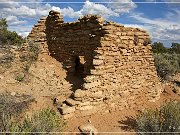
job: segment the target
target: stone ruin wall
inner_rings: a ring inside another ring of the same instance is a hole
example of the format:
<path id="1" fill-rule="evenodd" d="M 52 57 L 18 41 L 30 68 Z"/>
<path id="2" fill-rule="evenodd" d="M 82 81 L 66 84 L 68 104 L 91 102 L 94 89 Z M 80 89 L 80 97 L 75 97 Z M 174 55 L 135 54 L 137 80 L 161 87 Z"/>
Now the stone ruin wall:
<path id="1" fill-rule="evenodd" d="M 75 91 L 72 97 L 66 100 L 66 104 L 61 107 L 62 114 L 69 116 L 77 110 L 84 111 L 86 114 L 95 112 L 99 110 L 107 110 L 107 108 L 121 108 L 130 106 L 143 93 L 150 101 L 154 101 L 158 99 L 162 90 L 162 87 L 157 74 L 154 64 L 154 60 L 151 51 L 151 47 L 149 34 L 145 31 L 137 28 L 125 27 L 122 25 L 112 22 L 108 22 L 97 16 L 89 15 L 82 17 L 76 22 L 64 23 L 61 15 L 55 11 L 51 11 L 48 16 L 43 18 L 33 27 L 32 32 L 28 35 L 28 40 L 35 42 L 41 47 L 42 53 L 50 54 L 63 64 L 64 68 L 70 73 L 74 72 L 75 66 L 75 58 L 78 56 L 84 58 L 84 75 L 85 75 L 83 87 Z"/>

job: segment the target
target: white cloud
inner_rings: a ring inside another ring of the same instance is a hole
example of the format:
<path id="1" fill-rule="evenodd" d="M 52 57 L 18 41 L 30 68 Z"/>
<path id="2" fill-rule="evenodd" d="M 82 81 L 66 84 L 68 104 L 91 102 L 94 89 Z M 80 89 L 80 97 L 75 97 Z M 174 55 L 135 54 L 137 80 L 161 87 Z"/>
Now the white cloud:
<path id="1" fill-rule="evenodd" d="M 50 4 L 46 4 L 44 5 L 36 5 L 32 8 L 27 6 L 28 5 L 22 5 L 18 7 L 8 8 L 4 8 L 0 9 L 0 11 L 6 13 L 6 15 L 11 14 L 9 15 L 14 15 L 20 17 L 28 18 L 29 17 L 38 18 L 43 15 L 47 15 L 48 13 L 52 8 Z"/>
<path id="2" fill-rule="evenodd" d="M 0 1 L 1 3 L 0 4 L 0 8 L 12 8 L 20 5 L 14 1 L 10 0 L 2 0 Z"/>
<path id="3" fill-rule="evenodd" d="M 1 9 L 0 10 L 1 13 L 5 13 L 5 17 L 6 15 L 6 14 L 15 16 L 27 18 L 28 17 L 33 17 L 38 18 L 43 15 L 47 15 L 50 10 L 53 9 L 54 9 L 61 12 L 65 17 L 77 18 L 83 15 L 88 14 L 93 14 L 100 15 L 105 18 L 111 17 L 112 16 L 116 16 L 116 17 L 123 13 L 128 13 L 128 12 L 136 7 L 135 3 L 132 2 L 132 0 L 125 0 L 125 2 L 131 2 L 129 3 L 121 3 L 121 0 L 115 0 L 115 2 L 120 2 L 116 4 L 110 4 L 107 6 L 106 6 L 102 4 L 96 4 L 92 2 L 88 1 L 85 2 L 82 8 L 78 11 L 74 11 L 74 9 L 70 7 L 64 8 L 61 9 L 61 8 L 54 6 L 49 5 L 51 4 L 32 3 L 34 4 L 22 3 L 24 4 L 16 2 L 14 6 L 13 7 L 10 0 L 9 2 L 11 3 L 4 3 L 9 5 L 7 6 L 3 5 Z M 30 1 L 31 0 L 27 0 L 22 2 L 32 2 L 36 0 Z M 35 2 L 38 2 L 43 0 L 39 0 Z"/>
<path id="4" fill-rule="evenodd" d="M 31 9 L 28 7 L 23 5 L 19 7 L 8 8 L 4 8 L 0 11 L 5 12 L 7 12 L 7 14 L 10 14 L 18 16 L 24 16 L 28 17 L 31 16 L 35 16 L 36 14 L 35 9 Z"/>
<path id="5" fill-rule="evenodd" d="M 75 10 L 70 7 L 65 8 L 61 9 L 58 7 L 53 6 L 52 9 L 59 12 L 64 16 L 72 18 L 77 18 L 83 15 L 82 14 L 80 11 L 73 11 Z"/>
<path id="6" fill-rule="evenodd" d="M 42 16 L 44 16 L 48 15 L 49 11 L 53 8 L 52 7 L 50 4 L 44 4 L 46 5 L 41 5 L 37 6 L 39 5 L 35 6 L 35 11 L 38 18 Z"/>
<path id="7" fill-rule="evenodd" d="M 41 16 L 48 15 L 49 11 L 53 8 L 52 7 L 50 4 L 30 3 L 32 4 L 26 3 L 19 3 L 19 0 L 13 0 L 15 1 L 7 0 L 2 0 L 0 1 L 4 3 L 0 3 L 0 10 L 1 14 L 0 17 L 2 18 L 6 18 L 9 26 L 9 30 L 15 31 L 19 34 L 24 36 L 31 31 L 32 26 L 27 30 L 23 29 L 18 25 L 30 25 L 29 22 L 26 21 L 27 19 L 38 20 Z M 43 0 L 37 0 L 39 1 L 33 0 L 26 0 L 21 2 L 39 2 Z"/>
<path id="8" fill-rule="evenodd" d="M 21 33 L 20 31 L 18 34 L 19 35 L 23 37 L 27 37 L 29 34 L 30 33 L 26 31 Z"/>
<path id="9" fill-rule="evenodd" d="M 120 15 L 116 12 L 112 10 L 104 5 L 100 4 L 96 4 L 92 2 L 88 1 L 86 1 L 85 4 L 84 4 L 82 9 L 80 10 L 81 14 L 85 15 L 86 14 L 92 14 L 99 15 L 105 18 L 107 18 L 111 16 L 118 16 Z"/>
<path id="10" fill-rule="evenodd" d="M 85 2 L 83 6 L 79 11 L 75 11 L 70 7 L 59 9 L 61 8 L 53 6 L 52 9 L 56 10 L 62 13 L 62 15 L 66 17 L 77 18 L 84 15 L 89 14 L 93 14 L 102 16 L 104 18 L 108 18 L 114 16 L 116 17 L 123 13 L 127 13 L 131 10 L 135 8 L 136 8 L 135 2 L 134 4 L 131 0 L 125 0 L 125 2 L 130 2 L 128 3 L 122 3 L 122 1 L 120 0 L 115 0 L 115 2 L 120 2 L 115 4 L 116 3 L 109 4 L 106 6 L 102 4 L 98 4 L 88 1 Z"/>
<path id="11" fill-rule="evenodd" d="M 112 3 L 108 4 L 109 7 L 113 10 L 115 10 L 113 11 L 120 14 L 125 13 L 130 13 L 128 12 L 137 7 L 137 5 L 131 0 L 122 0 L 124 1 L 120 0 L 114 0 L 112 1 L 116 3 Z"/>
<path id="12" fill-rule="evenodd" d="M 139 26 L 147 30 L 148 30 L 152 38 L 153 39 L 158 41 L 167 40 L 179 40 L 180 42 L 180 12 L 169 12 L 164 18 L 150 19 L 146 17 L 145 17 L 141 14 L 135 14 L 131 16 L 133 18 L 139 22 L 140 23 L 145 25 L 141 25 Z"/>
<path id="13" fill-rule="evenodd" d="M 32 28 L 32 26 L 30 25 L 22 26 L 19 25 L 15 26 L 11 26 L 10 29 L 11 31 L 15 31 L 19 33 L 18 34 L 24 37 L 28 36 L 28 35 Z"/>
<path id="14" fill-rule="evenodd" d="M 21 25 L 26 23 L 28 22 L 24 20 L 20 20 L 15 16 L 8 16 L 6 19 L 8 23 L 8 25 L 12 26 L 13 25 Z"/>

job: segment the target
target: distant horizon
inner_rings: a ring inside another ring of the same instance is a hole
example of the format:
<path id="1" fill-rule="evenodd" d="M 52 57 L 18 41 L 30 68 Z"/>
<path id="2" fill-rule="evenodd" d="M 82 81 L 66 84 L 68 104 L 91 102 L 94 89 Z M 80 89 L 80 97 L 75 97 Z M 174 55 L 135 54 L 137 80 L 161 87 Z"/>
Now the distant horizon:
<path id="1" fill-rule="evenodd" d="M 88 14 L 100 15 L 107 20 L 110 20 L 122 24 L 126 27 L 134 27 L 141 28 L 147 31 L 150 35 L 152 42 L 162 42 L 166 47 L 170 47 L 173 42 L 180 43 L 180 0 L 77 0 L 72 2 L 72 0 L 50 0 L 52 1 L 44 0 L 18 0 L 20 1 L 14 0 L 9 0 L 8 2 L 5 0 L 0 0 L 0 10 L 1 14 L 0 18 L 6 18 L 9 26 L 9 30 L 17 32 L 20 36 L 26 37 L 31 30 L 34 24 L 36 24 L 39 19 L 43 16 L 47 16 L 50 10 L 56 10 L 62 14 L 65 22 L 69 22 L 77 20 L 81 16 Z"/>

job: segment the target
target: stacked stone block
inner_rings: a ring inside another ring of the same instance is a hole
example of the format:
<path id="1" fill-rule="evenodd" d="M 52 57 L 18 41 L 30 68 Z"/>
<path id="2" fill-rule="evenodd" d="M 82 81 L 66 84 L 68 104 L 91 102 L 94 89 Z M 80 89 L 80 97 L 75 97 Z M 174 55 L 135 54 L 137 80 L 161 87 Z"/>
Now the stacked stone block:
<path id="1" fill-rule="evenodd" d="M 60 109 L 62 113 L 67 117 L 71 116 L 76 110 L 78 110 L 83 113 L 90 114 L 99 111 L 108 110 L 108 108 L 128 107 L 131 104 L 143 93 L 150 101 L 154 101 L 158 99 L 162 90 L 162 87 L 156 72 L 154 61 L 151 51 L 151 47 L 149 34 L 145 31 L 137 28 L 125 27 L 117 23 L 104 21 L 100 16 L 88 15 L 81 18 L 76 22 L 64 23 L 61 14 L 55 11 L 51 11 L 47 18 L 41 19 L 37 25 L 36 24 L 29 36 L 29 38 L 35 42 L 40 42 L 42 47 L 49 52 L 51 56 L 55 58 L 62 63 L 67 72 L 73 73 L 75 69 L 75 57 L 84 57 L 84 83 L 82 88 L 75 91 L 72 97 L 66 100 L 64 105 Z"/>
<path id="2" fill-rule="evenodd" d="M 46 54 L 49 52 L 48 49 L 46 36 L 45 31 L 45 26 L 46 18 L 48 17 L 43 17 L 37 22 L 39 23 L 35 24 L 33 28 L 32 29 L 32 30 L 28 36 L 27 39 L 29 43 L 33 43 L 33 44 L 35 43 L 38 47 L 39 45 L 39 48 L 41 52 L 41 53 Z"/>

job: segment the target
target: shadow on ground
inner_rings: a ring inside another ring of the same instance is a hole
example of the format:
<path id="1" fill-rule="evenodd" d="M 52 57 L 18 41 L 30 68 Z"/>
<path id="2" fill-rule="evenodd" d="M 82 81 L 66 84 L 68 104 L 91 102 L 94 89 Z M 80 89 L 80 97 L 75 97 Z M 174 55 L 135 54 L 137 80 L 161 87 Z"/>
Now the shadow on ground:
<path id="1" fill-rule="evenodd" d="M 136 124 L 135 118 L 133 117 L 126 117 L 125 120 L 118 121 L 119 125 L 120 123 L 120 128 L 126 131 L 128 131 L 135 130 Z"/>

